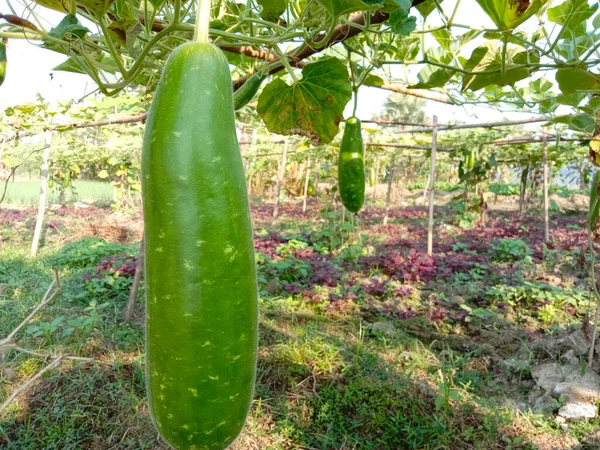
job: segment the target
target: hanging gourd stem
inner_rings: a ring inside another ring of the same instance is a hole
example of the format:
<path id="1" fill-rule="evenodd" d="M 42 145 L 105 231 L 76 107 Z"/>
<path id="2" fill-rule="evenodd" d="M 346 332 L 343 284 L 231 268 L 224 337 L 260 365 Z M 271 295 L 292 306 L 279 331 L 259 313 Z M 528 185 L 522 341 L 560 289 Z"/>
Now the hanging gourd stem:
<path id="1" fill-rule="evenodd" d="M 200 43 L 209 43 L 209 32 L 210 14 L 211 0 L 198 0 L 196 20 L 194 37 L 194 41 Z"/>

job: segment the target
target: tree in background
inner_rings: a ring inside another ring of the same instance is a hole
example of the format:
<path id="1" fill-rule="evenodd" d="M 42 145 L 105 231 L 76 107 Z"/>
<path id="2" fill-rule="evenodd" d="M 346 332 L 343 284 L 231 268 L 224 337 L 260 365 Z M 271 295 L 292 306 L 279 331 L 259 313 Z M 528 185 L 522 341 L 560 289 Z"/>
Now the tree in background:
<path id="1" fill-rule="evenodd" d="M 377 118 L 390 121 L 400 121 L 418 123 L 428 123 L 424 108 L 426 104 L 426 100 L 420 98 L 397 93 L 393 93 L 388 96 L 384 102 L 382 111 Z"/>

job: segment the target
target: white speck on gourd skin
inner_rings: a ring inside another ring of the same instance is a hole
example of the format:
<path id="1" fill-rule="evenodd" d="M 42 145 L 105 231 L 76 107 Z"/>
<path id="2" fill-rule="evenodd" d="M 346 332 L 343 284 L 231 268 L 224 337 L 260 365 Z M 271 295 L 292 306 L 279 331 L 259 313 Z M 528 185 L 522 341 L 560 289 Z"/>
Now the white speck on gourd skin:
<path id="1" fill-rule="evenodd" d="M 198 394 L 197 389 L 193 388 L 192 388 L 187 389 L 191 392 L 194 397 L 198 397 Z"/>
<path id="2" fill-rule="evenodd" d="M 202 240 L 198 240 L 197 242 L 196 240 L 196 246 L 199 247 L 200 247 L 206 242 Z"/>
<path id="3" fill-rule="evenodd" d="M 214 376 L 207 375 L 209 376 L 207 377 L 211 380 L 215 381 L 219 380 L 219 376 L 218 375 Z"/>
<path id="4" fill-rule="evenodd" d="M 201 346 L 204 347 L 210 346 L 212 345 L 210 341 L 205 341 L 203 345 Z"/>
<path id="5" fill-rule="evenodd" d="M 188 260 L 184 260 L 184 268 L 189 271 L 192 271 L 194 269 L 194 265 Z"/>
<path id="6" fill-rule="evenodd" d="M 161 253 L 164 251 L 162 247 L 160 246 L 155 249 L 156 252 Z"/>
<path id="7" fill-rule="evenodd" d="M 187 181 L 188 179 L 188 177 L 183 175 L 180 175 L 179 178 L 179 180 L 183 181 Z"/>

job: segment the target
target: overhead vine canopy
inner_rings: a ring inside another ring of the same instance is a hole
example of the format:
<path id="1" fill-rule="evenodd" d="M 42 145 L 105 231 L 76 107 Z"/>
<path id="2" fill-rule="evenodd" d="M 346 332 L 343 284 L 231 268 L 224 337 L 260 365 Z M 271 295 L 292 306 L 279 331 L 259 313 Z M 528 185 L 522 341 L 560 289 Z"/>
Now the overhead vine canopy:
<path id="1" fill-rule="evenodd" d="M 346 105 L 359 85 L 396 86 L 401 88 L 440 91 L 456 104 L 503 103 L 512 107 L 545 114 L 553 121 L 594 135 L 600 103 L 600 76 L 597 67 L 600 62 L 600 16 L 597 3 L 580 0 L 553 2 L 546 0 L 412 0 L 315 0 L 220 0 L 213 2 L 211 29 L 212 41 L 225 51 L 236 74 L 233 89 L 241 87 L 252 74 L 271 75 L 258 100 L 257 111 L 271 132 L 309 136 L 314 144 L 330 142 L 336 134 Z M 173 48 L 192 37 L 196 4 L 193 0 L 37 0 L 26 5 L 8 1 L 12 13 L 1 15 L 5 22 L 0 37 L 29 39 L 52 51 L 64 53 L 66 61 L 54 69 L 88 74 L 105 95 L 114 95 L 129 86 L 143 86 L 151 93 L 155 87 L 166 58 Z M 495 26 L 482 29 L 479 23 L 459 23 L 457 11 L 466 7 L 483 11 Z M 64 14 L 62 20 L 47 30 L 48 8 Z"/>

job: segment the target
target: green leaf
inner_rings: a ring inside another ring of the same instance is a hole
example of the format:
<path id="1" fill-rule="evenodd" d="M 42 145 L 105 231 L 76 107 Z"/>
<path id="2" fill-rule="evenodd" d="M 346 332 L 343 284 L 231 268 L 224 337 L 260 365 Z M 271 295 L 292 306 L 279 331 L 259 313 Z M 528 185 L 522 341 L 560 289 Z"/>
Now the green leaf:
<path id="1" fill-rule="evenodd" d="M 50 36 L 61 40 L 70 42 L 85 38 L 85 35 L 91 31 L 83 26 L 79 21 L 75 15 L 67 14 L 56 27 L 51 29 L 48 33 Z M 47 38 L 42 38 L 45 47 L 52 50 L 62 53 L 67 53 L 67 51 L 62 48 L 62 46 Z"/>
<path id="2" fill-rule="evenodd" d="M 372 86 L 379 87 L 385 84 L 384 80 L 380 77 L 372 74 L 368 74 L 365 78 L 363 82 L 363 85 L 368 86 Z"/>
<path id="3" fill-rule="evenodd" d="M 413 16 L 409 16 L 408 11 L 402 8 L 398 8 L 398 9 L 392 12 L 389 17 L 388 22 L 390 24 L 392 32 L 399 35 L 403 36 L 407 36 L 416 29 L 416 18 Z"/>
<path id="4" fill-rule="evenodd" d="M 595 16 L 592 22 L 592 28 L 596 30 L 600 28 L 600 14 L 599 14 Z"/>
<path id="5" fill-rule="evenodd" d="M 52 69 L 52 70 L 57 71 L 71 72 L 73 73 L 86 74 L 86 72 L 80 68 L 77 64 L 72 58 L 68 58 L 67 60 Z"/>
<path id="6" fill-rule="evenodd" d="M 419 37 L 413 35 L 399 39 L 398 38 L 396 44 L 391 46 L 387 53 L 387 57 L 395 59 L 397 61 L 401 61 L 406 63 L 411 62 L 416 62 L 417 58 L 419 54 L 421 41 Z"/>
<path id="7" fill-rule="evenodd" d="M 417 75 L 419 82 L 408 87 L 412 89 L 428 89 L 436 87 L 444 87 L 456 72 L 452 70 L 440 68 L 432 65 L 427 65 L 422 69 L 421 69 Z"/>
<path id="8" fill-rule="evenodd" d="M 568 0 L 561 4 L 548 10 L 548 20 L 563 26 L 564 31 L 565 30 L 573 31 L 579 28 L 580 29 L 587 19 L 588 19 L 595 13 L 598 8 L 598 3 L 594 2 L 593 6 L 589 5 L 587 0 Z"/>
<path id="9" fill-rule="evenodd" d="M 563 69 L 559 69 L 556 73 L 555 78 L 558 83 L 559 87 L 563 94 L 569 94 L 577 91 L 594 90 L 600 89 L 600 75 L 589 72 L 587 70 L 578 68 L 565 68 Z"/>
<path id="10" fill-rule="evenodd" d="M 78 4 L 84 7 L 97 16 L 101 16 L 105 14 L 111 6 L 114 0 L 77 0 Z"/>
<path id="11" fill-rule="evenodd" d="M 257 0 L 257 2 L 262 8 L 260 15 L 263 19 L 271 21 L 276 22 L 279 17 L 285 10 L 287 8 L 288 0 Z"/>
<path id="12" fill-rule="evenodd" d="M 478 3 L 499 29 L 504 30 L 514 29 L 540 10 L 549 0 L 534 0 L 530 2 L 529 0 L 477 0 Z"/>
<path id="13" fill-rule="evenodd" d="M 63 12 L 69 12 L 71 4 L 69 0 L 33 0 L 38 4 L 45 7 L 56 11 Z"/>
<path id="14" fill-rule="evenodd" d="M 432 34 L 439 44 L 447 51 L 451 51 L 451 44 L 453 40 L 453 37 L 449 30 L 445 29 L 440 29 L 432 32 Z"/>
<path id="15" fill-rule="evenodd" d="M 342 15 L 358 11 L 363 11 L 379 9 L 383 5 L 383 1 L 372 1 L 350 0 L 317 0 L 332 16 L 337 18 Z"/>
<path id="16" fill-rule="evenodd" d="M 563 94 L 557 96 L 555 101 L 559 104 L 566 105 L 576 107 L 588 96 L 584 93 L 579 93 L 575 92 L 567 95 Z"/>
<path id="17" fill-rule="evenodd" d="M 427 18 L 431 12 L 433 12 L 436 8 L 436 4 L 434 0 L 427 0 L 417 5 L 416 8 L 422 16 L 423 18 Z M 443 0 L 438 0 L 440 4 Z"/>
<path id="18" fill-rule="evenodd" d="M 339 124 L 342 120 L 344 108 L 352 96 L 352 87 L 346 66 L 336 58 L 328 58 L 306 65 L 302 70 L 302 78 L 290 86 L 281 79 L 274 80 L 265 87 L 258 100 L 257 111 L 264 121 L 269 131 L 283 135 L 298 134 L 310 137 L 313 144 L 328 143 L 334 138 L 338 131 Z"/>
<path id="19" fill-rule="evenodd" d="M 90 32 L 90 30 L 82 25 L 81 24 L 75 15 L 67 14 L 57 26 L 49 31 L 48 34 L 53 37 L 63 40 L 70 41 L 84 38 L 86 34 Z"/>
<path id="20" fill-rule="evenodd" d="M 581 131 L 587 133 L 594 133 L 595 123 L 594 118 L 588 114 L 579 114 L 577 115 L 568 115 L 555 117 L 549 120 L 552 123 L 567 124 L 569 128 L 575 131 Z"/>
<path id="21" fill-rule="evenodd" d="M 493 73 L 476 74 L 474 75 L 470 74 L 463 77 L 462 91 L 470 90 L 475 91 L 490 85 L 504 86 L 509 85 L 513 85 L 518 81 L 528 77 L 537 69 L 530 67 L 511 68 L 512 65 L 524 65 L 539 62 L 539 54 L 534 50 L 519 52 L 514 48 L 507 49 L 506 56 L 506 65 L 504 73 L 502 73 L 502 55 L 495 42 L 488 42 L 483 45 L 475 49 L 469 59 L 464 65 L 464 69 L 473 72 L 493 71 Z"/>

